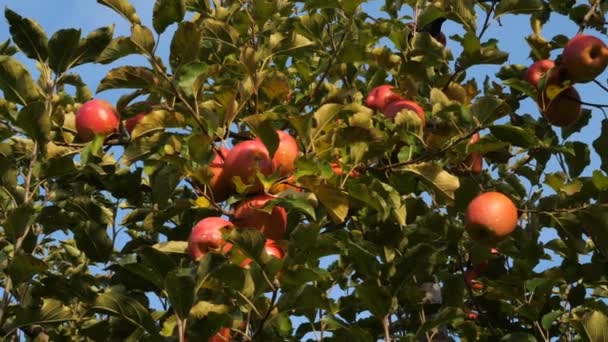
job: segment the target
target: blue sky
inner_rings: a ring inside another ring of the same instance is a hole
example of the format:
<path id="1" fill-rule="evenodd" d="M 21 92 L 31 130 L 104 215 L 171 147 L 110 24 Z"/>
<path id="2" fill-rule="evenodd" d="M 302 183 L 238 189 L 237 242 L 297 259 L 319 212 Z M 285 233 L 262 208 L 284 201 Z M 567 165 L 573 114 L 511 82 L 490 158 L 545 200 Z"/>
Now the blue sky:
<path id="1" fill-rule="evenodd" d="M 119 16 L 107 7 L 98 4 L 93 0 L 0 0 L 1 8 L 7 7 L 23 16 L 30 17 L 39 22 L 46 31 L 49 37 L 59 29 L 73 27 L 82 29 L 82 36 L 99 27 L 115 24 L 115 36 L 129 34 L 129 25 Z M 500 39 L 499 48 L 510 53 L 508 64 L 521 64 L 528 65 L 533 62 L 528 58 L 529 50 L 524 38 L 531 33 L 528 16 L 518 16 L 508 15 L 501 18 L 501 26 L 495 20 L 484 36 L 484 40 L 494 38 Z M 146 61 L 141 57 L 129 57 L 109 65 L 86 65 L 75 68 L 94 91 L 105 73 L 114 67 L 125 64 L 138 65 L 146 65 Z M 549 39 L 558 34 L 569 36 L 576 34 L 578 28 L 565 18 L 554 15 L 542 31 L 545 38 Z M 582 133 L 575 134 L 568 139 L 571 141 L 581 141 L 590 145 L 599 135 L 600 125 L 603 115 L 598 109 L 593 109 L 592 118 L 588 126 L 584 128 Z M 592 83 L 576 86 L 584 101 L 602 103 L 607 96 L 599 87 Z M 154 0 L 131 0 L 144 24 L 151 26 L 151 15 Z M 476 77 L 481 84 L 486 75 L 492 76 L 497 70 L 498 66 L 475 66 L 468 73 L 468 77 Z M 169 43 L 174 27 L 170 27 L 161 38 L 158 54 L 167 61 Z M 535 117 L 540 115 L 535 103 L 528 99 L 523 102 L 518 114 L 529 113 Z M 447 36 L 463 33 L 461 27 L 453 22 L 445 22 L 443 29 Z M 591 147 L 591 166 L 586 168 L 583 174 L 589 176 L 593 170 L 599 169 L 600 160 Z M 378 7 L 384 1 L 371 1 L 363 5 L 365 10 L 372 15 L 378 14 Z M 2 14 L 0 29 L 0 40 L 3 41 L 10 37 L 7 24 Z M 121 93 L 121 91 L 106 91 L 99 96 L 114 103 Z M 458 56 L 461 50 L 459 44 L 448 39 L 448 48 L 452 49 L 454 56 Z M 17 56 L 26 64 L 32 73 L 37 74 L 33 63 L 21 55 Z M 556 235 L 546 228 L 542 238 L 548 240 Z M 554 160 L 550 165 L 551 170 L 559 170 Z M 606 73 L 599 78 L 602 83 L 606 84 Z M 480 13 L 480 22 L 484 14 Z M 551 57 L 556 57 L 558 51 Z M 599 33 L 594 32 L 597 37 Z"/>

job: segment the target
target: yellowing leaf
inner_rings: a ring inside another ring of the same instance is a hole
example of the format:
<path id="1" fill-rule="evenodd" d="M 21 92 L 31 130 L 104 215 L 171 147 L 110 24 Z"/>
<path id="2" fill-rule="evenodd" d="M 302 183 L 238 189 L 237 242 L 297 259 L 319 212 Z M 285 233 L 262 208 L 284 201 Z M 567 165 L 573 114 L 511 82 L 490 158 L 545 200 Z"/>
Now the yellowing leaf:
<path id="1" fill-rule="evenodd" d="M 420 176 L 428 183 L 430 184 L 444 196 L 453 201 L 455 192 L 460 186 L 459 178 L 446 171 L 439 165 L 435 163 L 419 163 L 421 164 L 409 165 L 403 168 L 404 171 L 411 172 Z"/>
<path id="2" fill-rule="evenodd" d="M 200 208 L 209 208 L 211 204 L 209 200 L 206 198 L 202 196 L 200 197 L 198 197 L 195 202 L 196 206 Z"/>

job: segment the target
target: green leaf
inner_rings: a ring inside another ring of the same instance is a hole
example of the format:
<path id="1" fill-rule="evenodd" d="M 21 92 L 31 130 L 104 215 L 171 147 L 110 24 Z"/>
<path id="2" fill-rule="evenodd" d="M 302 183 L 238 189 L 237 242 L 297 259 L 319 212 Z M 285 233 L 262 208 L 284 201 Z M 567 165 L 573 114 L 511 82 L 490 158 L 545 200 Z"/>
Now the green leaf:
<path id="1" fill-rule="evenodd" d="M 10 241 L 14 244 L 26 231 L 29 226 L 34 223 L 37 217 L 35 209 L 30 205 L 23 205 L 9 211 L 6 216 L 6 219 L 3 224 L 5 231 L 5 233 Z"/>
<path id="2" fill-rule="evenodd" d="M 386 288 L 369 283 L 365 283 L 357 286 L 356 289 L 356 297 L 364 307 L 369 309 L 374 316 L 379 317 L 383 317 L 390 311 L 392 300 L 390 295 Z"/>
<path id="3" fill-rule="evenodd" d="M 81 39 L 75 56 L 76 56 L 75 66 L 87 63 L 95 62 L 112 41 L 112 37 L 114 32 L 114 25 L 103 27 L 97 29 L 89 33 L 85 39 Z"/>
<path id="4" fill-rule="evenodd" d="M 601 162 L 601 168 L 603 171 L 608 173 L 608 148 L 606 148 L 608 145 L 608 119 L 603 119 L 601 126 L 601 134 L 597 139 L 593 141 L 593 146 L 596 152 L 600 156 Z"/>
<path id="5" fill-rule="evenodd" d="M 316 221 L 316 215 L 315 210 L 313 206 L 310 201 L 304 198 L 289 195 L 280 198 L 278 204 L 283 207 L 289 212 L 293 210 L 300 212 L 308 216 L 311 220 Z"/>
<path id="6" fill-rule="evenodd" d="M 200 320 L 206 317 L 211 313 L 222 314 L 229 313 L 230 307 L 226 305 L 222 304 L 216 304 L 206 301 L 199 301 L 191 308 L 190 312 L 190 316 Z"/>
<path id="7" fill-rule="evenodd" d="M 534 132 L 517 126 L 509 125 L 496 125 L 488 127 L 492 134 L 497 138 L 502 141 L 508 142 L 513 145 L 525 148 L 531 148 L 540 146 L 542 143 L 536 136 Z"/>
<path id="8" fill-rule="evenodd" d="M 170 49 L 170 55 L 169 59 L 171 67 L 175 70 L 181 65 L 183 65 L 198 60 L 199 49 L 193 47 L 198 47 L 203 36 L 202 32 L 198 26 L 191 22 L 181 22 L 178 27 L 172 39 Z"/>
<path id="9" fill-rule="evenodd" d="M 474 7 L 476 2 L 472 0 L 455 0 L 449 2 L 449 8 L 450 12 L 447 13 L 449 18 L 461 23 L 465 29 L 469 33 L 475 33 L 477 26 L 477 17 L 476 12 Z"/>
<path id="10" fill-rule="evenodd" d="M 118 316 L 145 330 L 153 336 L 158 335 L 156 324 L 146 308 L 140 302 L 133 298 L 114 289 L 110 288 L 96 297 L 93 310 L 107 313 Z"/>
<path id="11" fill-rule="evenodd" d="M 309 177 L 304 177 L 300 180 L 304 186 L 313 192 L 321 203 L 327 209 L 332 220 L 336 223 L 343 223 L 349 211 L 349 200 L 347 195 L 339 189 L 327 184 L 315 182 L 310 180 Z"/>
<path id="12" fill-rule="evenodd" d="M 201 62 L 193 62 L 183 65 L 179 69 L 178 80 L 178 84 L 179 88 L 185 95 L 190 96 L 197 96 L 203 83 L 207 78 L 210 68 L 208 64 Z"/>
<path id="13" fill-rule="evenodd" d="M 31 308 L 17 307 L 15 314 L 15 321 L 10 324 L 11 329 L 16 329 L 24 326 L 45 324 L 58 323 L 78 319 L 73 314 L 69 307 L 65 306 L 61 301 L 49 298 L 44 298 L 42 306 L 39 308 Z"/>
<path id="14" fill-rule="evenodd" d="M 40 99 L 40 94 L 39 89 L 33 80 L 27 69 L 19 62 L 15 58 L 8 56 L 0 56 L 0 89 L 2 89 L 5 98 L 9 101 L 24 105 L 28 103 Z"/>
<path id="15" fill-rule="evenodd" d="M 147 54 L 152 55 L 154 51 L 154 46 L 155 44 L 153 34 L 146 26 L 138 25 L 133 25 L 131 31 L 131 35 L 130 39 L 142 52 L 146 52 Z"/>
<path id="16" fill-rule="evenodd" d="M 565 147 L 572 150 L 573 154 L 563 153 L 566 160 L 569 171 L 571 177 L 578 177 L 583 171 L 590 163 L 590 151 L 588 146 L 589 145 L 581 142 L 566 142 Z"/>
<path id="17" fill-rule="evenodd" d="M 604 341 L 608 340 L 608 317 L 603 313 L 599 311 L 594 311 L 589 313 L 588 313 L 583 317 L 582 322 L 585 332 L 590 341 Z"/>
<path id="18" fill-rule="evenodd" d="M 29 282 L 35 274 L 39 274 L 47 270 L 47 265 L 41 260 L 37 258 L 30 254 L 21 253 L 17 253 L 9 265 L 6 271 L 12 280 L 14 285 L 19 285 L 25 282 Z"/>
<path id="19" fill-rule="evenodd" d="M 592 182 L 596 188 L 600 190 L 601 191 L 608 189 L 608 176 L 605 175 L 602 171 L 598 170 L 594 170 L 592 176 Z"/>
<path id="20" fill-rule="evenodd" d="M 569 126 L 563 127 L 561 129 L 561 133 L 562 139 L 566 140 L 573 134 L 581 131 L 585 127 L 587 126 L 590 120 L 592 115 L 592 111 L 583 107 L 581 116 L 575 123 Z"/>
<path id="21" fill-rule="evenodd" d="M 164 253 L 172 253 L 187 254 L 187 250 L 188 242 L 186 241 L 168 241 L 166 242 L 158 243 L 152 246 L 152 248 Z"/>
<path id="22" fill-rule="evenodd" d="M 103 50 L 95 60 L 97 63 L 104 64 L 108 64 L 113 62 L 123 57 L 133 54 L 137 54 L 139 51 L 137 47 L 129 37 L 119 37 L 112 40 Z"/>
<path id="23" fill-rule="evenodd" d="M 107 262 L 111 257 L 113 250 L 113 245 L 112 241 L 109 237 L 105 226 L 95 222 L 90 221 L 86 221 L 74 230 L 74 236 L 78 249 L 82 250 L 90 260 L 98 262 Z"/>
<path id="24" fill-rule="evenodd" d="M 557 318 L 564 314 L 564 312 L 562 311 L 552 311 L 542 316 L 541 322 L 544 329 L 549 330 Z"/>
<path id="25" fill-rule="evenodd" d="M 184 118 L 178 113 L 161 110 L 156 110 L 146 114 L 134 129 L 131 134 L 131 139 L 134 140 L 138 139 L 142 136 L 155 132 L 163 131 L 165 128 L 176 127 L 182 127 Z"/>
<path id="26" fill-rule="evenodd" d="M 174 23 L 182 21 L 185 14 L 185 0 L 156 0 L 153 10 L 153 26 L 156 32 L 160 34 L 164 32 L 168 26 Z"/>
<path id="27" fill-rule="evenodd" d="M 419 176 L 424 180 L 435 188 L 441 194 L 449 200 L 454 200 L 455 192 L 460 186 L 459 178 L 446 171 L 439 165 L 435 163 L 421 163 L 419 164 L 405 166 L 399 169 L 403 171 L 413 173 Z"/>
<path id="28" fill-rule="evenodd" d="M 171 272 L 167 276 L 165 280 L 165 289 L 170 303 L 177 316 L 182 319 L 187 318 L 192 306 L 194 302 L 194 280 L 192 276 L 190 268 L 182 268 Z"/>
<path id="29" fill-rule="evenodd" d="M 442 325 L 451 325 L 452 322 L 462 317 L 463 313 L 460 308 L 452 307 L 443 307 L 437 314 L 432 317 L 432 319 L 422 324 L 417 333 L 423 333 L 432 329 L 438 327 Z"/>
<path id="30" fill-rule="evenodd" d="M 265 239 L 263 235 L 258 231 L 254 229 L 241 229 L 243 230 L 232 229 L 228 238 L 229 241 L 245 254 L 245 256 L 252 259 L 257 263 L 261 264 L 260 257 L 264 248 L 265 243 Z"/>
<path id="31" fill-rule="evenodd" d="M 268 121 L 263 121 L 262 123 L 254 127 L 254 131 L 266 147 L 268 151 L 271 158 L 273 158 L 279 144 L 279 137 L 274 128 L 270 125 Z"/>
<path id="32" fill-rule="evenodd" d="M 101 81 L 97 89 L 97 93 L 112 89 L 147 89 L 151 90 L 156 89 L 160 86 L 160 81 L 152 70 L 144 67 L 123 66 L 110 70 Z"/>
<path id="33" fill-rule="evenodd" d="M 499 50 L 497 46 L 497 41 L 493 39 L 485 43 L 481 44 L 474 32 L 468 32 L 463 39 L 462 44 L 464 50 L 457 62 L 460 67 L 465 69 L 473 65 L 488 64 L 502 64 L 506 62 L 508 58 L 508 53 Z"/>
<path id="34" fill-rule="evenodd" d="M 60 74 L 67 70 L 74 62 L 76 57 L 74 54 L 78 49 L 80 41 L 81 31 L 74 29 L 64 29 L 56 32 L 51 38 L 49 42 L 49 64 L 51 68 L 55 73 Z"/>
<path id="35" fill-rule="evenodd" d="M 140 20 L 133 5 L 130 4 L 128 0 L 97 0 L 97 2 L 110 8 L 122 16 L 133 24 L 140 24 Z"/>
<path id="36" fill-rule="evenodd" d="M 150 181 L 152 189 L 152 197 L 154 202 L 162 206 L 166 205 L 176 187 L 182 178 L 182 175 L 179 169 L 175 166 L 171 164 L 162 164 L 152 175 Z"/>
<path id="37" fill-rule="evenodd" d="M 51 117 L 46 111 L 44 102 L 39 101 L 31 102 L 24 106 L 20 112 L 17 120 L 19 127 L 23 128 L 28 135 L 34 139 L 43 142 L 49 141 L 48 140 L 51 129 Z"/>
<path id="38" fill-rule="evenodd" d="M 48 56 L 48 39 L 42 27 L 38 23 L 31 19 L 22 17 L 15 12 L 7 8 L 5 10 L 5 16 L 9 24 L 9 29 L 13 40 L 19 48 L 27 57 L 41 61 L 45 61 Z"/>
<path id="39" fill-rule="evenodd" d="M 502 15 L 507 14 L 526 14 L 535 12 L 543 9 L 543 0 L 500 0 L 494 12 L 494 17 L 496 18 Z"/>
<path id="40" fill-rule="evenodd" d="M 488 124 L 493 122 L 498 119 L 508 114 L 510 110 L 508 105 L 506 104 L 504 100 L 494 96 L 483 96 L 476 99 L 475 103 L 471 107 L 471 113 L 478 119 L 480 123 L 484 124 Z"/>

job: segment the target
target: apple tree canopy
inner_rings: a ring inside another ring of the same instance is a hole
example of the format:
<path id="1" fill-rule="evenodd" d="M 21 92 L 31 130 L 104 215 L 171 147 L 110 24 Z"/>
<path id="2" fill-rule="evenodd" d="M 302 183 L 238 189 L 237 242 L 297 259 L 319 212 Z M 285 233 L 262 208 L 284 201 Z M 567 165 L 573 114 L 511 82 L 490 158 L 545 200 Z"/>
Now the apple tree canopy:
<path id="1" fill-rule="evenodd" d="M 29 14 L 4 8 L 5 24 L 10 35 L 0 45 L 0 331 L 3 340 L 94 341 L 551 341 L 608 341 L 608 120 L 601 97 L 587 95 L 607 92 L 606 2 L 602 0 L 442 0 L 435 1 L 285 0 L 155 0 L 151 13 L 142 14 L 127 0 L 97 0 L 96 6 L 110 11 L 131 30 L 118 33 L 112 22 L 89 32 L 67 27 L 50 33 Z M 516 228 L 496 239 L 491 228 L 508 226 L 491 200 L 476 215 L 493 215 L 485 231 L 475 233 L 464 223 L 468 205 L 477 195 L 491 191 L 505 194 L 517 209 Z M 89 123 L 110 129 L 85 140 L 76 123 L 85 102 L 114 97 L 111 103 L 121 122 L 113 127 L 93 110 Z M 528 25 L 526 38 L 514 43 L 510 30 L 513 17 Z M 533 62 L 550 59 L 556 63 L 532 80 L 526 72 Z M 562 64 L 562 53 L 577 34 L 599 37 L 581 40 Z M 86 83 L 85 66 L 105 74 L 98 84 Z M 247 140 L 243 156 L 230 156 L 230 149 Z M 556 23 L 564 28 L 556 35 L 546 28 Z M 161 54 L 161 39 L 169 42 L 166 55 Z M 524 59 L 512 58 L 523 50 Z"/>

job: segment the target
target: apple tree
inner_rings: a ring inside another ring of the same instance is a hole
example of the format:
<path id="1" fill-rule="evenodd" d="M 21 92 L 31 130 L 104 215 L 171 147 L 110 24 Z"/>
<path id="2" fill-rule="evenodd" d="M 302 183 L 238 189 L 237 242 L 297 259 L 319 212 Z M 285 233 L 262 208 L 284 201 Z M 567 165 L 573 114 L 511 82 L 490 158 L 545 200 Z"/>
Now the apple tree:
<path id="1" fill-rule="evenodd" d="M 132 28 L 127 35 L 115 35 L 113 24 L 87 33 L 72 27 L 49 33 L 26 13 L 4 10 L 11 37 L 0 45 L 0 269 L 1 273 L 0 332 L 3 340 L 70 341 L 446 341 L 450 340 L 553 341 L 608 341 L 608 197 L 608 119 L 599 100 L 587 99 L 579 86 L 608 90 L 604 70 L 608 62 L 604 0 L 515 0 L 375 1 L 339 0 L 311 1 L 155 0 L 151 22 L 144 22 L 129 0 L 97 0 Z M 529 35 L 517 45 L 530 53 L 527 64 L 513 63 L 505 46 L 511 28 L 500 21 L 515 16 L 530 19 Z M 87 84 L 80 73 L 83 64 L 92 64 L 106 74 L 99 84 Z M 577 29 L 545 38 L 543 27 L 559 20 Z M 160 37 L 171 41 L 167 58 L 159 56 Z M 124 56 L 139 55 L 142 65 L 121 64 Z M 121 92 L 117 101 L 105 101 L 106 91 Z M 36 70 L 27 69 L 24 59 L 35 61 Z M 602 121 L 598 131 L 588 123 Z M 493 70 L 480 77 L 477 70 Z"/>

